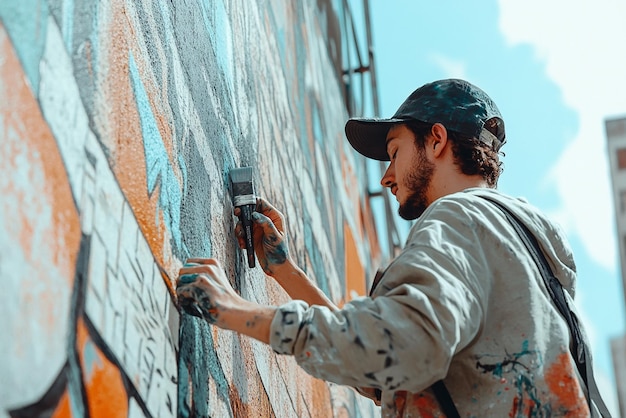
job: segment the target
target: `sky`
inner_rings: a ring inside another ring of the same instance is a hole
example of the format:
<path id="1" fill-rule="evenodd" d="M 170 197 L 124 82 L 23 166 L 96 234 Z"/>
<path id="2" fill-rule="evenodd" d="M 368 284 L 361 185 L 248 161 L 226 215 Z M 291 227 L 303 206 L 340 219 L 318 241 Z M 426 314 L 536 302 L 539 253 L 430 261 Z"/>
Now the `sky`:
<path id="1" fill-rule="evenodd" d="M 496 0 L 460 1 L 370 0 L 370 14 L 381 117 L 390 117 L 412 91 L 425 83 L 441 78 L 464 78 L 486 91 L 498 105 L 506 124 L 507 142 L 504 148 L 504 169 L 498 188 L 509 195 L 524 197 L 541 209 L 564 228 L 574 252 L 578 273 L 576 303 L 591 342 L 597 382 L 609 407 L 616 416 L 618 410 L 609 340 L 626 332 L 625 323 L 624 294 L 621 282 L 604 123 L 606 119 L 626 116 L 626 0 Z"/>

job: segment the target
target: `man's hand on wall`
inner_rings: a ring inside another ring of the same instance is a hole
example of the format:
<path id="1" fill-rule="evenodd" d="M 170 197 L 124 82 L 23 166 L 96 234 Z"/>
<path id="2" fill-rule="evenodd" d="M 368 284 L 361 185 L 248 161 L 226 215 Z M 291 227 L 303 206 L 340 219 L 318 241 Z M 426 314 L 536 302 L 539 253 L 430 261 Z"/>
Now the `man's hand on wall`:
<path id="1" fill-rule="evenodd" d="M 256 212 L 253 213 L 254 225 L 254 241 L 255 251 L 260 264 L 267 275 L 272 276 L 289 295 L 293 299 L 303 300 L 310 305 L 319 305 L 328 307 L 332 309 L 336 309 L 335 305 L 293 261 L 289 254 L 285 229 L 286 224 L 283 214 L 263 198 L 257 198 Z M 238 222 L 235 231 L 240 247 L 245 248 L 242 224 Z M 234 214 L 238 216 L 240 212 L 236 207 Z"/>
<path id="2" fill-rule="evenodd" d="M 233 288 L 219 262 L 214 259 L 189 259 L 179 272 L 176 289 L 179 306 L 192 315 L 200 317 L 221 328 L 232 330 L 257 339 L 269 344 L 269 328 L 276 310 L 275 307 L 263 306 L 243 299 Z"/>
<path id="3" fill-rule="evenodd" d="M 256 212 L 253 213 L 253 219 L 254 223 L 253 230 L 253 239 L 255 251 L 258 260 L 265 273 L 271 276 L 276 274 L 275 267 L 284 264 L 289 258 L 289 253 L 286 236 L 284 229 L 285 222 L 283 214 L 279 211 L 263 198 L 257 198 Z M 240 248 L 245 249 L 245 242 L 243 228 L 241 222 L 238 222 L 235 229 L 235 233 L 239 243 Z M 240 208 L 235 208 L 234 215 L 240 216 Z"/>

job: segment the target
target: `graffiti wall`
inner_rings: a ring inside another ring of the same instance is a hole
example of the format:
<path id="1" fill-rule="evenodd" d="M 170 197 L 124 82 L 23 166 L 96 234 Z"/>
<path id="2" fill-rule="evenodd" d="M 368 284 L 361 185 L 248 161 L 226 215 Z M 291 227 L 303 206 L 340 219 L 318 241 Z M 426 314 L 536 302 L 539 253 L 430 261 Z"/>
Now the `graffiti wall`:
<path id="1" fill-rule="evenodd" d="M 177 271 L 188 257 L 218 257 L 243 297 L 275 305 L 289 300 L 285 292 L 258 269 L 249 269 L 233 235 L 234 224 L 228 176 L 231 167 L 253 166 L 257 191 L 286 214 L 290 246 L 298 263 L 338 305 L 364 293 L 380 258 L 366 194 L 363 166 L 342 136 L 347 116 L 337 61 L 341 50 L 330 35 L 339 21 L 329 1 L 245 0 L 192 1 L 118 0 L 12 0 L 0 2 L 0 276 L 3 285 L 0 333 L 0 417 L 349 417 L 377 416 L 376 407 L 350 389 L 311 378 L 288 357 L 275 355 L 266 345 L 215 328 L 178 310 L 173 291 Z"/>

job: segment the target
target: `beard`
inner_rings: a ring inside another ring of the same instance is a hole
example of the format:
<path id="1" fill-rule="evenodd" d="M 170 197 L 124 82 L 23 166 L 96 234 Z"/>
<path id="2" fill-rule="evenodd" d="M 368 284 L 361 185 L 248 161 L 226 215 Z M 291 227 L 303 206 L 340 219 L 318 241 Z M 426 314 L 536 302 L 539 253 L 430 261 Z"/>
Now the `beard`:
<path id="1" fill-rule="evenodd" d="M 431 182 L 435 169 L 435 165 L 427 159 L 426 154 L 424 149 L 418 147 L 418 153 L 415 163 L 414 161 L 415 170 L 407 175 L 404 180 L 405 185 L 409 191 L 409 195 L 404 203 L 400 205 L 398 212 L 401 217 L 406 220 L 412 220 L 418 218 L 425 211 L 429 204 L 426 194 Z"/>

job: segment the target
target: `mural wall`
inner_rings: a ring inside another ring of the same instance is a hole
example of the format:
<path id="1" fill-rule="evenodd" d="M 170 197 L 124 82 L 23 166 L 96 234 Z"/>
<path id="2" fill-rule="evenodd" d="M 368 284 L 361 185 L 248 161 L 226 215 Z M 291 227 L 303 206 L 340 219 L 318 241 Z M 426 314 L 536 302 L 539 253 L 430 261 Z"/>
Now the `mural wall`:
<path id="1" fill-rule="evenodd" d="M 0 417 L 250 417 L 367 417 L 379 414 L 373 404 L 348 389 L 309 377 L 289 357 L 279 356 L 256 341 L 217 329 L 177 310 L 173 289 L 177 272 L 187 257 L 218 257 L 243 297 L 274 305 L 288 300 L 286 294 L 258 268 L 249 269 L 233 235 L 234 221 L 227 174 L 232 167 L 253 166 L 257 191 L 286 214 L 290 246 L 298 263 L 338 305 L 365 292 L 380 258 L 366 192 L 363 165 L 343 138 L 343 126 L 347 117 L 338 70 L 341 51 L 336 35 L 338 20 L 329 1 L 245 0 L 129 0 L 125 1 L 11 0 L 0 2 L 0 272 L 3 288 L 0 333 Z"/>

